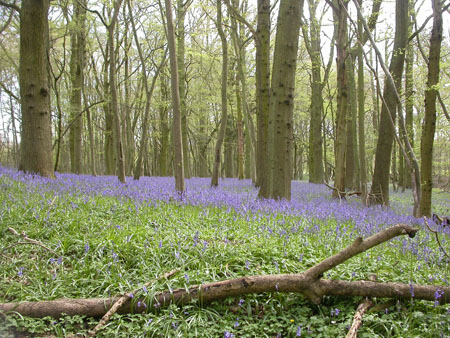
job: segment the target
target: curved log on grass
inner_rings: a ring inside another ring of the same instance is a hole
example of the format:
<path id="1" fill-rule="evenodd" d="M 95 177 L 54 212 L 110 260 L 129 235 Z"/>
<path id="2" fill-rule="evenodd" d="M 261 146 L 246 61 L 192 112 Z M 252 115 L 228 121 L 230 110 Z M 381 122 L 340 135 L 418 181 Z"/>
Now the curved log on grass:
<path id="1" fill-rule="evenodd" d="M 197 300 L 201 305 L 228 297 L 234 297 L 252 293 L 279 292 L 299 293 L 318 305 L 324 295 L 371 297 L 405 299 L 419 299 L 438 302 L 441 304 L 450 303 L 450 287 L 415 285 L 400 283 L 381 283 L 370 281 L 358 281 L 352 282 L 337 280 L 328 280 L 320 279 L 323 273 L 340 264 L 352 257 L 397 236 L 406 234 L 413 238 L 418 229 L 400 224 L 384 230 L 364 240 L 357 238 L 354 243 L 334 256 L 326 259 L 303 273 L 294 274 L 260 275 L 244 277 L 193 286 L 187 289 L 183 288 L 165 291 L 146 297 L 135 297 L 126 301 L 117 312 L 122 313 L 139 313 L 153 310 L 173 303 L 181 305 Z M 113 298 L 73 299 L 60 299 L 51 301 L 8 303 L 0 304 L 0 311 L 5 313 L 16 312 L 29 317 L 40 317 L 49 316 L 57 318 L 63 315 L 84 315 L 94 317 L 102 317 L 120 297 Z"/>

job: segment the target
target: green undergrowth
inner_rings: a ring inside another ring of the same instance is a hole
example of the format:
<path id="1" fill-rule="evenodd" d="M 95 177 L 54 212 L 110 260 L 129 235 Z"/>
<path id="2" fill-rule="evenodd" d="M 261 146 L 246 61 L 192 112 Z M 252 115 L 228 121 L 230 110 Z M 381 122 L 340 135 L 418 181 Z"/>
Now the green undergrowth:
<path id="1" fill-rule="evenodd" d="M 178 268 L 180 272 L 168 280 L 157 281 L 148 289 L 149 293 L 249 275 L 301 272 L 349 245 L 357 235 L 352 223 L 337 225 L 335 220 L 321 221 L 281 215 L 242 214 L 217 208 L 180 206 L 175 203 L 161 203 L 149 206 L 136 206 L 132 200 L 120 201 L 110 197 L 54 196 L 50 193 L 29 192 L 25 186 L 3 177 L 0 195 L 0 302 L 32 301 L 71 298 L 106 297 L 132 291 L 165 272 Z M 172 306 L 147 314 L 116 315 L 98 334 L 105 337 L 246 337 L 344 337 L 352 321 L 354 312 L 361 299 L 325 297 L 321 305 L 314 305 L 297 294 L 262 294 L 217 301 L 205 307 L 195 302 L 183 307 Z M 400 238 L 372 249 L 327 272 L 325 278 L 351 280 L 367 279 L 369 274 L 375 273 L 379 281 L 396 281 L 406 283 L 443 285 L 450 276 L 449 263 L 419 260 L 412 249 L 427 245 L 430 251 L 438 251 L 435 242 L 423 240 L 427 235 L 422 231 L 415 239 Z M 358 337 L 450 337 L 450 307 L 415 300 L 408 302 L 397 302 L 385 310 L 367 314 Z M 70 333 L 85 333 L 96 324 L 97 319 L 76 316 L 72 317 L 33 319 L 9 313 L 5 318 L 0 317 L 0 337 L 14 336 L 17 332 L 30 337 L 66 336 Z M 13 245 L 22 240 L 7 230 L 9 226 L 41 242 L 56 252 L 57 256 L 39 246 L 26 244 Z"/>

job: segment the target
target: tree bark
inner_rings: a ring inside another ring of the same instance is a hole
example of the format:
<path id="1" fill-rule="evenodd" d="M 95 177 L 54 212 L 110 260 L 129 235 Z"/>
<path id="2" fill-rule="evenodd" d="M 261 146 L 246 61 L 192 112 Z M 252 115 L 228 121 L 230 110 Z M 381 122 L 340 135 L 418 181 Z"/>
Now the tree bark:
<path id="1" fill-rule="evenodd" d="M 396 0 L 396 24 L 394 44 L 389 71 L 391 73 L 395 83 L 395 89 L 390 81 L 385 81 L 383 96 L 385 102 L 382 106 L 380 120 L 375 160 L 375 166 L 369 201 L 372 204 L 382 204 L 389 205 L 389 183 L 391 160 L 391 156 L 395 130 L 392 123 L 396 120 L 397 99 L 395 94 L 396 88 L 400 88 L 403 70 L 407 43 L 408 21 L 408 2 L 404 0 Z"/>
<path id="2" fill-rule="evenodd" d="M 110 71 L 109 75 L 111 104 L 111 108 L 114 120 L 114 135 L 116 151 L 116 165 L 118 173 L 118 178 L 121 183 L 126 183 L 125 172 L 125 166 L 122 139 L 120 117 L 118 102 L 116 80 L 116 63 L 114 39 L 114 34 L 115 28 L 118 18 L 119 11 L 123 0 L 115 0 L 113 16 L 108 26 L 108 36 L 110 60 L 109 67 Z"/>
<path id="3" fill-rule="evenodd" d="M 190 167 L 188 141 L 188 125 L 187 120 L 186 97 L 186 82 L 185 59 L 185 17 L 189 1 L 177 0 L 177 32 L 176 36 L 177 40 L 177 52 L 178 72 L 180 103 L 181 125 L 183 148 L 183 158 L 185 177 L 188 178 L 192 177 Z"/>
<path id="4" fill-rule="evenodd" d="M 179 193 L 183 193 L 185 189 L 184 172 L 183 147 L 180 105 L 179 83 L 178 74 L 178 66 L 175 42 L 175 35 L 171 0 L 165 0 L 165 5 L 167 20 L 167 36 L 169 49 L 171 76 L 172 108 L 173 110 L 173 137 L 174 161 L 175 188 Z"/>
<path id="5" fill-rule="evenodd" d="M 270 6 L 270 0 L 258 0 L 257 5 L 258 12 L 257 17 L 256 56 L 256 87 L 257 125 L 256 163 L 256 186 L 260 187 L 258 198 L 269 198 L 269 189 L 267 175 L 268 168 L 266 159 L 268 151 L 267 141 L 268 135 L 268 122 L 270 107 Z"/>
<path id="6" fill-rule="evenodd" d="M 413 237 L 418 230 L 403 224 L 399 224 L 382 231 L 364 240 L 360 237 L 351 245 L 337 254 L 326 259 L 303 273 L 289 274 L 250 276 L 198 285 L 157 293 L 149 299 L 140 298 L 139 302 L 128 299 L 116 313 L 140 313 L 172 304 L 183 305 L 197 299 L 202 304 L 228 297 L 242 296 L 246 294 L 267 292 L 300 293 L 315 304 L 319 304 L 325 295 L 331 295 L 351 297 L 357 296 L 364 297 L 392 298 L 409 300 L 413 298 L 437 302 L 441 304 L 450 303 L 450 287 L 423 285 L 415 285 L 400 283 L 380 283 L 369 281 L 360 281 L 350 282 L 338 280 L 325 280 L 320 278 L 325 272 L 355 256 L 391 239 L 397 236 L 406 235 Z M 7 303 L 0 304 L 0 311 L 5 313 L 13 311 L 25 316 L 42 318 L 48 315 L 57 318 L 63 315 L 83 315 L 95 317 L 103 316 L 114 303 L 123 297 L 112 298 L 76 299 L 60 299 L 51 301 L 33 302 Z M 146 302 L 146 307 L 137 305 Z M 437 291 L 441 296 L 436 298 Z M 414 290 L 413 295 L 410 288 Z"/>
<path id="7" fill-rule="evenodd" d="M 440 60 L 440 55 L 442 40 L 442 17 L 441 2 L 438 0 L 432 0 L 433 16 L 433 26 L 431 34 L 428 64 L 428 75 L 427 86 L 425 92 L 425 115 L 422 129 L 421 144 L 421 193 L 420 208 L 419 212 L 420 216 L 431 216 L 432 179 L 433 157 L 433 147 L 436 124 L 436 107 L 437 87 L 439 82 Z"/>
<path id="8" fill-rule="evenodd" d="M 21 131 L 21 159 L 19 169 L 27 172 L 36 173 L 42 176 L 54 178 L 52 155 L 51 128 L 50 95 L 47 56 L 49 39 L 48 14 L 49 0 L 23 0 L 20 12 L 20 45 L 19 78 L 21 101 L 22 120 Z"/>
<path id="9" fill-rule="evenodd" d="M 221 162 L 221 153 L 222 145 L 224 140 L 227 123 L 227 92 L 228 70 L 228 53 L 227 42 L 225 34 L 222 27 L 222 0 L 217 0 L 217 19 L 216 24 L 219 36 L 220 36 L 222 47 L 222 63 L 221 96 L 221 101 L 222 115 L 220 125 L 220 129 L 218 134 L 217 141 L 215 148 L 213 170 L 211 181 L 211 186 L 218 186 L 219 170 Z"/>
<path id="10" fill-rule="evenodd" d="M 132 27 L 133 33 L 141 65 L 144 88 L 146 96 L 146 101 L 143 120 L 142 123 L 142 132 L 139 151 L 138 157 L 134 173 L 134 180 L 139 180 L 140 176 L 142 176 L 142 166 L 144 154 L 145 146 L 147 139 L 148 132 L 149 126 L 148 127 L 151 100 L 156 83 L 158 77 L 160 72 L 166 61 L 166 56 L 167 50 L 163 56 L 161 62 L 156 71 L 153 77 L 152 82 L 150 88 L 148 85 L 148 79 L 145 59 L 142 50 L 139 40 L 137 32 L 135 23 L 133 17 L 131 5 L 130 0 L 127 0 L 127 4 L 129 11 L 130 19 Z"/>
<path id="11" fill-rule="evenodd" d="M 168 90 L 166 82 L 166 76 L 161 76 L 160 86 L 161 96 L 161 101 L 159 109 L 160 125 L 159 129 L 160 131 L 160 140 L 159 165 L 159 176 L 169 176 L 169 140 L 169 136 L 170 130 L 168 120 L 168 108 L 166 103 L 165 103 L 168 99 Z"/>
<path id="12" fill-rule="evenodd" d="M 364 76 L 364 70 L 363 49 L 361 45 L 358 45 L 357 55 L 358 67 L 358 132 L 360 169 L 360 185 L 362 194 L 362 198 L 363 204 L 366 200 L 367 192 L 367 170 L 366 157 L 365 146 L 366 148 L 365 139 L 365 124 L 364 120 L 365 116 L 365 99 Z M 363 36 L 363 28 L 361 20 L 359 18 L 358 23 L 358 36 L 361 37 Z M 359 1 L 362 3 L 362 0 Z"/>
<path id="13" fill-rule="evenodd" d="M 86 13 L 84 2 L 74 2 L 74 11 L 72 20 L 71 45 L 70 75 L 71 83 L 70 108 L 71 119 L 74 121 L 70 130 L 70 145 L 71 167 L 71 171 L 78 174 L 82 172 L 82 142 L 83 120 L 81 113 L 82 109 L 82 95 L 84 75 L 85 34 L 85 25 Z"/>
<path id="14" fill-rule="evenodd" d="M 315 0 L 308 0 L 310 16 L 309 38 L 305 39 L 305 41 L 311 61 L 311 93 L 310 116 L 309 149 L 308 165 L 309 173 L 309 182 L 314 183 L 324 183 L 324 170 L 322 152 L 323 152 L 322 131 L 323 103 L 323 86 L 321 70 L 322 63 L 321 54 L 321 42 L 320 38 L 321 30 L 321 25 L 316 17 L 316 13 L 319 1 Z M 304 36 L 308 37 L 308 32 L 305 27 L 304 32 Z"/>
<path id="15" fill-rule="evenodd" d="M 272 76 L 271 110 L 270 125 L 269 130 L 271 143 L 270 148 L 271 156 L 270 160 L 271 166 L 271 192 L 270 197 L 276 199 L 283 199 L 290 200 L 291 196 L 292 162 L 293 130 L 293 118 L 294 100 L 295 80 L 299 35 L 303 5 L 303 0 L 281 0 L 278 18 L 277 25 Z"/>
<path id="16" fill-rule="evenodd" d="M 346 156 L 346 141 L 347 125 L 346 121 L 348 105 L 348 81 L 346 68 L 347 48 L 348 39 L 347 34 L 347 13 L 348 1 L 339 1 L 335 5 L 336 9 L 334 13 L 335 19 L 335 24 L 338 30 L 336 47 L 337 51 L 337 57 L 336 61 L 337 65 L 337 84 L 338 88 L 337 97 L 337 116 L 336 125 L 335 148 L 335 179 L 333 193 L 333 198 L 340 198 L 340 192 L 346 191 L 345 190 Z"/>

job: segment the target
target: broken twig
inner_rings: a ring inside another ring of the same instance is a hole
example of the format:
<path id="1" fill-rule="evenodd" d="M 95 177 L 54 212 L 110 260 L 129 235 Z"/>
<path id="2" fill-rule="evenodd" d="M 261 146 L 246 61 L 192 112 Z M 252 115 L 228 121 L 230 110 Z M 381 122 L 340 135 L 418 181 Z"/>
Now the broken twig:
<path id="1" fill-rule="evenodd" d="M 93 329 L 88 332 L 88 337 L 94 337 L 96 334 L 110 319 L 123 305 L 126 302 L 132 298 L 134 294 L 138 292 L 144 288 L 149 286 L 159 280 L 163 279 L 167 279 L 171 277 L 175 274 L 181 270 L 178 268 L 164 274 L 146 283 L 141 287 L 135 290 L 130 293 L 125 294 L 117 300 L 101 319 L 97 325 Z"/>
<path id="2" fill-rule="evenodd" d="M 15 235 L 19 237 L 21 237 L 27 242 L 19 242 L 3 249 L 2 252 L 8 249 L 13 246 L 21 244 L 30 244 L 37 245 L 41 247 L 50 252 L 56 256 L 58 255 L 55 251 L 49 248 L 39 241 L 28 237 L 24 230 L 20 235 L 14 228 L 9 227 L 8 230 Z"/>

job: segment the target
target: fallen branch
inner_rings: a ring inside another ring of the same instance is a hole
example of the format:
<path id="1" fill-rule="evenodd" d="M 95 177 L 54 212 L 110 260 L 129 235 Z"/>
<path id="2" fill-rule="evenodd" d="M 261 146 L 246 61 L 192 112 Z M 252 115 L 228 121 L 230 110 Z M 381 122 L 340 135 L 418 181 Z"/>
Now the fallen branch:
<path id="1" fill-rule="evenodd" d="M 342 199 L 346 199 L 347 196 L 351 196 L 355 195 L 360 196 L 362 195 L 362 192 L 358 191 L 348 191 L 350 192 L 345 191 L 341 191 L 337 188 L 332 186 L 327 183 L 324 183 L 328 188 L 337 192 L 340 200 Z"/>
<path id="2" fill-rule="evenodd" d="M 404 299 L 408 300 L 412 298 L 438 302 L 442 304 L 450 302 L 450 287 L 445 287 L 429 285 L 414 285 L 399 283 L 381 283 L 370 281 L 359 281 L 351 282 L 336 280 L 324 280 L 320 279 L 323 273 L 356 255 L 397 236 L 406 234 L 413 237 L 418 230 L 403 224 L 399 224 L 382 231 L 366 239 L 357 238 L 353 244 L 332 257 L 328 258 L 305 272 L 296 274 L 262 275 L 251 276 L 197 285 L 188 288 L 172 289 L 158 293 L 149 299 L 142 298 L 136 299 L 134 303 L 128 298 L 116 313 L 139 313 L 157 309 L 171 304 L 184 305 L 196 299 L 202 305 L 216 300 L 248 294 L 269 292 L 300 293 L 316 304 L 320 303 L 323 296 L 328 295 L 351 297 L 370 297 Z M 64 315 L 84 315 L 94 317 L 102 317 L 107 311 L 121 297 L 111 298 L 77 299 L 60 299 L 51 301 L 8 303 L 0 304 L 0 312 L 16 312 L 29 317 L 40 317 L 51 316 L 56 318 Z M 139 306 L 139 302 L 146 303 L 147 307 Z"/>
<path id="3" fill-rule="evenodd" d="M 366 300 L 360 303 L 355 313 L 352 325 L 348 332 L 346 336 L 346 338 L 356 338 L 357 336 L 358 329 L 361 327 L 362 323 L 362 319 L 364 315 L 373 305 L 373 303 L 371 299 L 367 298 Z"/>
<path id="4" fill-rule="evenodd" d="M 111 316 L 115 314 L 122 306 L 126 302 L 130 300 L 134 296 L 131 296 L 135 294 L 144 288 L 149 286 L 159 280 L 163 279 L 167 279 L 175 274 L 181 270 L 179 269 L 175 269 L 158 277 L 149 282 L 145 283 L 141 288 L 135 290 L 130 293 L 125 294 L 116 301 L 113 305 L 101 319 L 97 325 L 93 329 L 89 331 L 88 336 L 93 338 L 99 330 L 110 320 Z"/>
<path id="5" fill-rule="evenodd" d="M 9 226 L 8 230 L 15 235 L 19 237 L 22 237 L 28 243 L 21 242 L 11 245 L 3 249 L 2 252 L 14 246 L 22 244 L 30 244 L 37 245 L 41 247 L 50 252 L 56 256 L 58 255 L 55 251 L 51 249 L 46 246 L 41 242 L 34 239 L 30 238 L 26 235 L 25 231 L 22 231 L 21 235 L 14 229 L 10 227 Z"/>

